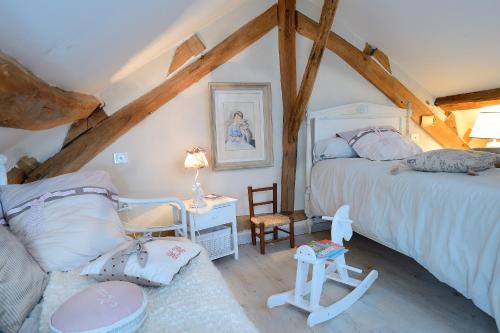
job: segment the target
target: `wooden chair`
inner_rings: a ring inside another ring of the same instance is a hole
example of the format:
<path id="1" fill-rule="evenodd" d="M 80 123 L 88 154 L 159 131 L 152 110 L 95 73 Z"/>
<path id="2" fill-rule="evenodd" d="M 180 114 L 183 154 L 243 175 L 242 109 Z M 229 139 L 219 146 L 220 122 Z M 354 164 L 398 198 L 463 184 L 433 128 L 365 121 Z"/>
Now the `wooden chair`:
<path id="1" fill-rule="evenodd" d="M 260 252 L 263 256 L 265 253 L 265 244 L 289 239 L 291 248 L 294 248 L 295 244 L 294 239 L 294 221 L 292 216 L 277 213 L 277 185 L 275 182 L 272 187 L 256 188 L 248 187 L 248 194 L 251 228 L 252 244 L 256 246 L 256 238 L 259 237 L 260 241 Z M 254 202 L 253 195 L 256 192 L 270 191 L 273 190 L 273 201 Z M 255 216 L 254 210 L 254 206 L 269 205 L 273 204 L 273 210 L 272 214 L 261 215 Z M 278 231 L 286 232 L 290 236 L 278 238 Z M 273 239 L 265 241 L 265 235 L 271 233 L 273 234 Z M 289 224 L 289 230 L 282 229 L 280 226 Z M 256 226 L 259 226 L 259 234 L 256 233 Z M 265 228 L 272 228 L 272 230 L 265 231 Z"/>

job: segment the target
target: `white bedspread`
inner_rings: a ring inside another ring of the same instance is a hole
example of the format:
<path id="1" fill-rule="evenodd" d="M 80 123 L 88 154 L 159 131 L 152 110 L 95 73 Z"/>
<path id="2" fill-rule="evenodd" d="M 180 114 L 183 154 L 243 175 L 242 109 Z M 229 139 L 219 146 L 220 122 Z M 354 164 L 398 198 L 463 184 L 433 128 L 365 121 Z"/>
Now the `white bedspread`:
<path id="1" fill-rule="evenodd" d="M 310 216 L 332 215 L 341 204 L 350 204 L 354 230 L 385 245 L 412 257 L 441 281 L 448 284 L 473 301 L 481 309 L 496 318 L 498 328 L 500 321 L 500 169 L 492 169 L 482 172 L 476 177 L 462 174 L 428 173 L 402 170 L 398 175 L 390 175 L 389 169 L 398 162 L 377 162 L 353 158 L 321 161 L 313 167 L 311 177 L 311 188 L 308 211 Z"/>
<path id="2" fill-rule="evenodd" d="M 148 299 L 148 316 L 144 324 L 138 332 L 170 332 L 174 333 L 183 332 L 215 332 L 219 333 L 228 332 L 257 332 L 256 328 L 249 320 L 241 307 L 236 301 L 216 267 L 211 262 L 203 251 L 199 256 L 195 258 L 174 279 L 170 285 L 162 288 L 144 288 Z M 97 282 L 92 279 L 79 276 L 78 270 L 65 273 L 57 272 L 51 273 L 49 282 L 43 296 L 40 332 L 49 332 L 49 323 L 51 315 L 63 302 L 76 293 Z"/>

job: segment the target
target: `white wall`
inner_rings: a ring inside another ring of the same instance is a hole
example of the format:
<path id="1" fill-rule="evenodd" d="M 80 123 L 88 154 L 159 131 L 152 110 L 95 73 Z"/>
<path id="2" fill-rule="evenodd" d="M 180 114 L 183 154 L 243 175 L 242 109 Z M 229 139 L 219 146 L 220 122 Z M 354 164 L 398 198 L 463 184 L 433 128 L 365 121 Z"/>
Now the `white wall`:
<path id="1" fill-rule="evenodd" d="M 169 196 L 190 197 L 194 171 L 182 168 L 186 150 L 195 145 L 210 149 L 209 97 L 208 82 L 271 82 L 272 89 L 274 167 L 254 169 L 223 171 L 201 170 L 201 180 L 206 193 L 217 193 L 239 198 L 238 214 L 247 214 L 246 185 L 263 186 L 276 182 L 280 183 L 281 164 L 282 110 L 278 56 L 277 33 L 276 28 L 260 40 L 180 94 L 116 141 L 86 165 L 83 169 L 103 169 L 110 172 L 122 195 L 129 196 Z M 331 52 L 326 51 L 321 66 L 309 106 L 311 110 L 363 101 L 388 105 L 393 104 L 367 81 Z M 169 50 L 143 67 L 109 86 L 99 95 L 106 103 L 106 112 L 112 113 L 164 80 L 173 50 Z M 251 1 L 198 32 L 209 49 L 237 28 L 269 7 L 272 1 Z M 58 149 L 64 136 L 64 128 L 54 129 L 53 141 L 37 144 L 36 139 L 26 140 L 9 151 L 10 156 L 20 156 L 25 152 L 39 151 L 38 155 L 47 155 Z M 299 143 L 295 209 L 304 208 L 305 136 L 301 128 Z M 297 65 L 299 85 L 307 60 L 312 42 L 297 35 Z M 401 80 L 425 99 L 429 94 L 396 68 L 395 72 Z M 334 30 L 359 47 L 363 42 L 343 28 L 342 24 L 336 24 Z M 127 165 L 113 165 L 113 152 L 128 152 L 130 161 Z M 426 148 L 439 147 L 424 133 L 415 127 L 411 130 L 420 132 L 420 143 Z M 298 8 L 317 20 L 319 12 L 314 6 L 307 6 L 303 4 Z"/>
<path id="2" fill-rule="evenodd" d="M 194 172 L 183 168 L 185 150 L 195 145 L 205 147 L 210 151 L 210 131 L 208 82 L 272 82 L 274 167 L 269 168 L 223 171 L 202 170 L 201 179 L 205 192 L 223 194 L 239 198 L 238 214 L 248 214 L 247 204 L 246 185 L 263 186 L 276 182 L 280 184 L 282 124 L 282 107 L 278 58 L 277 29 L 274 30 L 243 52 L 179 95 L 114 143 L 87 165 L 84 169 L 105 169 L 111 173 L 117 185 L 125 195 L 138 196 L 176 195 L 182 197 L 190 197 Z M 363 101 L 391 105 L 393 104 L 367 81 L 331 52 L 325 52 L 309 107 L 313 110 L 331 106 Z M 296 190 L 296 209 L 304 209 L 305 139 L 302 128 L 299 137 L 299 145 Z M 136 84 L 142 91 L 149 80 L 158 81 L 153 73 L 163 73 L 168 66 L 162 59 L 142 70 L 133 78 L 128 79 L 135 84 L 127 85 L 127 91 Z M 297 36 L 297 53 L 298 71 L 300 77 L 306 64 L 311 44 L 310 40 Z M 112 156 L 114 152 L 129 152 L 130 163 L 126 165 L 112 165 Z"/>

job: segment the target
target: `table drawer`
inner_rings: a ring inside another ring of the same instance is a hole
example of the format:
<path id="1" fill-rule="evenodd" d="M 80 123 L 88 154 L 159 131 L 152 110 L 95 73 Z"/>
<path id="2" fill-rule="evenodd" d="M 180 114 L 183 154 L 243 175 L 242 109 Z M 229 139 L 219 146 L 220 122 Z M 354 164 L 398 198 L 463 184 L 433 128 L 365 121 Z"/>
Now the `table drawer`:
<path id="1" fill-rule="evenodd" d="M 198 230 L 200 230 L 208 228 L 227 223 L 231 223 L 235 218 L 235 205 L 226 205 L 228 206 L 215 207 L 209 212 L 205 214 L 201 215 L 192 214 L 191 216 L 194 221 L 195 227 Z"/>

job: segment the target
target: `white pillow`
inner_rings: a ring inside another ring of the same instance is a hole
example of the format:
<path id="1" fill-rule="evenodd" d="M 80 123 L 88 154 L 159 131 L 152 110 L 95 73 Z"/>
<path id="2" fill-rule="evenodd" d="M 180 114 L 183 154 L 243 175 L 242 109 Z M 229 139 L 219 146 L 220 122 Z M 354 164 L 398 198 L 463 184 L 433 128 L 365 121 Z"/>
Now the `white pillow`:
<path id="1" fill-rule="evenodd" d="M 13 233 L 19 238 L 26 248 L 45 271 L 66 271 L 83 266 L 100 255 L 109 251 L 127 239 L 121 222 L 116 211 L 116 190 L 106 172 L 98 171 L 94 172 L 81 172 L 64 175 L 27 184 L 0 186 L 0 197 L 2 201 L 6 219 Z"/>
<path id="2" fill-rule="evenodd" d="M 402 136 L 400 132 L 391 127 L 388 126 L 384 127 L 370 127 L 348 132 L 339 133 L 338 135 L 347 140 L 349 144 L 359 156 L 370 160 L 379 161 L 397 160 L 406 158 L 422 152 L 420 147 L 410 140 Z"/>
<path id="3" fill-rule="evenodd" d="M 327 159 L 342 158 L 346 158 L 357 157 L 356 152 L 351 148 L 346 140 L 342 138 L 338 137 L 327 138 L 329 139 L 320 140 L 315 144 L 313 154 L 314 158 L 314 162 L 316 162 Z"/>
<path id="4" fill-rule="evenodd" d="M 80 275 L 89 276 L 94 278 L 99 281 L 109 281 L 116 280 L 133 282 L 137 284 L 149 286 L 161 286 L 168 285 L 176 274 L 195 257 L 200 253 L 202 248 L 198 245 L 189 241 L 180 241 L 169 239 L 160 239 L 144 242 L 141 239 L 137 240 L 131 240 L 121 245 L 90 263 L 82 270 Z M 141 244 L 142 249 L 136 245 Z"/>

